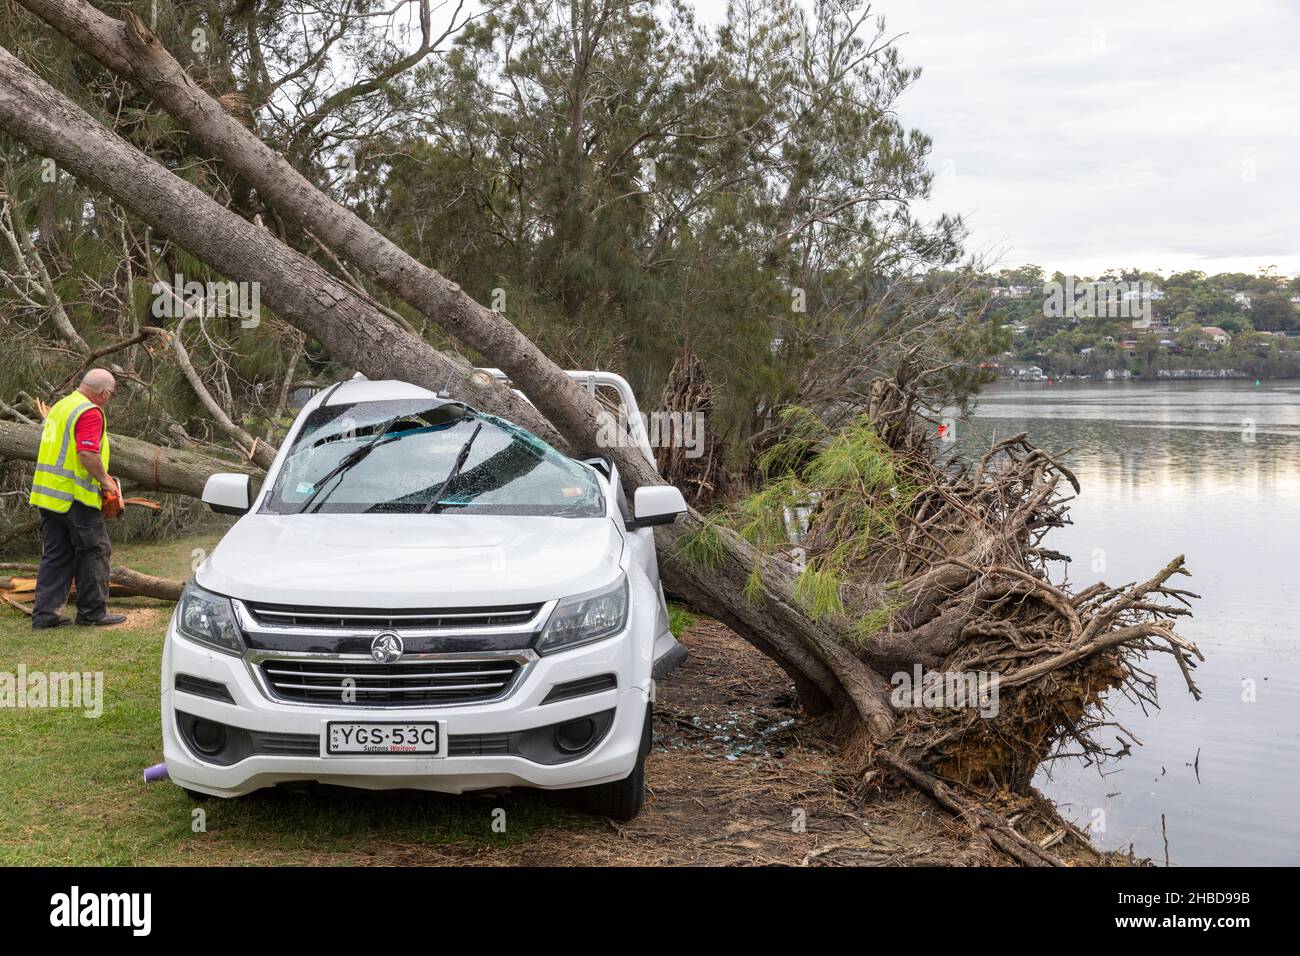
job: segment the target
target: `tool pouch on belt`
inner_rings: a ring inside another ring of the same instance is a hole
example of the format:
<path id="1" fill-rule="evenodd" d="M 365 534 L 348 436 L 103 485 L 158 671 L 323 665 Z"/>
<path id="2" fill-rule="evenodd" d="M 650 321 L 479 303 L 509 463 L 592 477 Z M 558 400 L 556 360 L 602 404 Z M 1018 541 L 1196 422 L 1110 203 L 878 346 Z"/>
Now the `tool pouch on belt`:
<path id="1" fill-rule="evenodd" d="M 104 489 L 102 496 L 102 505 L 101 507 L 103 518 L 107 520 L 115 518 L 120 516 L 124 510 L 124 505 L 122 500 L 117 493 L 115 489 Z"/>

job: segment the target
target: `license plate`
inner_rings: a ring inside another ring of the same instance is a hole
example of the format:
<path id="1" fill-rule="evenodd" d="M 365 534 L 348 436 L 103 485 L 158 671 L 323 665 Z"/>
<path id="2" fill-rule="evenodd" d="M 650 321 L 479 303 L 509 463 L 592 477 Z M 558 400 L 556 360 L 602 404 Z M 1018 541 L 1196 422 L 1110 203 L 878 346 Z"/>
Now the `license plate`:
<path id="1" fill-rule="evenodd" d="M 327 724 L 326 743 L 326 755 L 351 755 L 404 755 L 441 756 L 443 734 L 439 722 L 331 722 Z"/>

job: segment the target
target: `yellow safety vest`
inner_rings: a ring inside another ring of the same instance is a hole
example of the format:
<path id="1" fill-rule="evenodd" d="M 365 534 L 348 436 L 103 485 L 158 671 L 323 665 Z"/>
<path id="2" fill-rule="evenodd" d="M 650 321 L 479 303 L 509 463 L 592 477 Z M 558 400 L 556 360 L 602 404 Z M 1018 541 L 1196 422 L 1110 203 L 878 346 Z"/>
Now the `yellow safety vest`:
<path id="1" fill-rule="evenodd" d="M 102 503 L 99 485 L 78 459 L 75 437 L 76 424 L 82 413 L 95 406 L 78 390 L 53 405 L 45 419 L 29 503 L 34 506 L 61 513 L 68 511 L 73 500 L 100 510 Z M 100 454 L 106 473 L 109 466 L 109 440 L 105 415 Z"/>

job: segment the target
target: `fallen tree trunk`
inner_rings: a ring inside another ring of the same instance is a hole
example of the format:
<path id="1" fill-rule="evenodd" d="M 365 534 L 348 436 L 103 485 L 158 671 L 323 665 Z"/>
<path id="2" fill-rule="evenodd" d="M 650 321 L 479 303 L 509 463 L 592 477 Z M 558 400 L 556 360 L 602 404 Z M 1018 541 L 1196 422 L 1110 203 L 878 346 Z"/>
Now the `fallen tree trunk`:
<path id="1" fill-rule="evenodd" d="M 174 493 L 200 498 L 208 476 L 219 471 L 239 472 L 259 476 L 261 471 L 248 463 L 231 462 L 183 449 L 166 448 L 127 436 L 110 434 L 112 456 L 111 469 L 114 476 L 158 493 Z M 35 461 L 39 449 L 41 426 L 0 421 L 0 458 Z"/>
<path id="2" fill-rule="evenodd" d="M 39 518 L 35 518 L 10 527 L 0 533 L 0 547 L 14 540 L 33 533 L 39 529 L 40 525 Z"/>
<path id="3" fill-rule="evenodd" d="M 179 600 L 185 582 L 176 581 L 142 573 L 123 566 L 113 566 L 110 572 L 110 583 L 120 586 L 135 595 L 151 597 L 174 602 Z"/>
<path id="4" fill-rule="evenodd" d="M 185 583 L 145 574 L 123 566 L 114 566 L 109 571 L 110 597 L 143 596 L 178 602 Z M 6 591 L 9 598 L 32 594 L 35 589 L 35 575 L 38 569 L 33 565 L 25 565 L 21 568 L 32 577 L 18 577 L 0 578 L 0 590 Z M 76 593 L 74 584 L 71 592 Z"/>

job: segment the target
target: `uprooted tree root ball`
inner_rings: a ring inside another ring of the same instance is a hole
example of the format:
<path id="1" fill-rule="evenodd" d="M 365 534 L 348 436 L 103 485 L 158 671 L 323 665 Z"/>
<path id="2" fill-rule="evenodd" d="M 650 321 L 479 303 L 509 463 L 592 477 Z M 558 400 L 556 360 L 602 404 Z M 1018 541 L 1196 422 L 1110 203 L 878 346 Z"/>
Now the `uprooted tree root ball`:
<path id="1" fill-rule="evenodd" d="M 875 382 L 869 410 L 845 427 L 831 431 L 818 416 L 796 408 L 784 411 L 782 435 L 762 453 L 766 482 L 683 543 L 689 559 L 709 560 L 709 534 L 731 528 L 757 549 L 753 583 L 779 564 L 794 576 L 794 592 L 809 615 L 839 635 L 842 648 L 888 691 L 894 722 L 887 739 L 857 740 L 865 724 L 854 715 L 844 721 L 847 754 L 858 754 L 864 767 L 881 764 L 957 807 L 965 800 L 958 791 L 981 800 L 1031 792 L 1030 780 L 1042 761 L 1069 754 L 1099 761 L 1109 756 L 1099 732 L 1112 725 L 1104 694 L 1116 690 L 1146 705 L 1157 706 L 1155 676 L 1142 666 L 1150 653 L 1168 653 L 1177 661 L 1190 692 L 1200 697 L 1191 673 L 1202 654 L 1173 628 L 1195 594 L 1170 585 L 1175 575 L 1187 575 L 1181 555 L 1144 583 L 1110 587 L 1099 583 L 1076 593 L 1049 578 L 1049 563 L 1070 560 L 1042 546 L 1046 533 L 1068 522 L 1069 493 L 1080 489 L 1070 470 L 1019 434 L 1000 440 L 973 463 L 942 458 L 939 425 L 905 365 L 896 377 Z M 806 531 L 792 545 L 791 522 L 802 517 Z M 760 587 L 747 592 L 753 600 L 763 600 Z"/>

